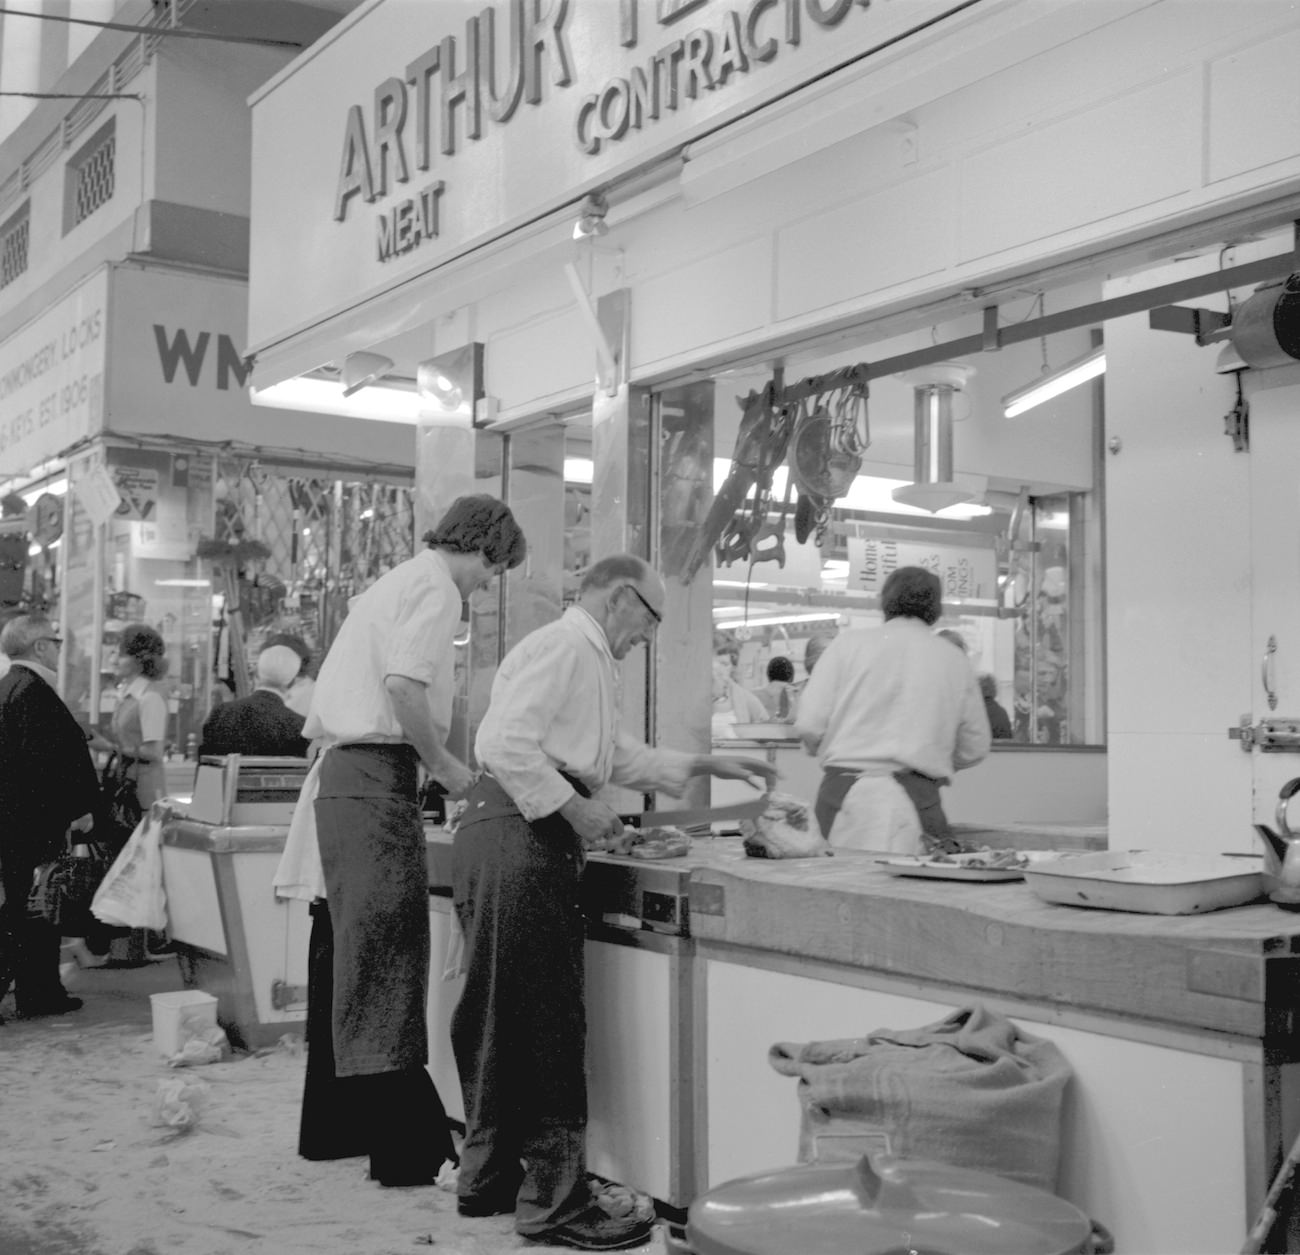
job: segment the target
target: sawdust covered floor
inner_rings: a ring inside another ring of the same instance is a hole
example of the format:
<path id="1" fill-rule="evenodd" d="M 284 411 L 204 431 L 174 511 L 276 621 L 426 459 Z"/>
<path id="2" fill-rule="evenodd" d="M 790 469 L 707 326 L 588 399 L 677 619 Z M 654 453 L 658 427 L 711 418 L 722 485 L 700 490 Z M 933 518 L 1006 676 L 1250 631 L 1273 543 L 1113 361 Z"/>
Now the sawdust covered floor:
<path id="1" fill-rule="evenodd" d="M 0 1255 L 417 1255 L 422 1251 L 477 1255 L 562 1249 L 536 1246 L 514 1235 L 511 1217 L 466 1220 L 456 1214 L 453 1195 L 441 1188 L 385 1190 L 367 1180 L 364 1158 L 310 1164 L 295 1153 L 305 1058 L 300 1049 L 274 1048 L 199 1067 L 171 1070 L 154 1050 L 149 994 L 183 987 L 174 961 L 139 968 L 71 970 L 65 983 L 86 1005 L 70 1016 L 15 1022 L 11 996 L 0 1007 L 7 1023 L 0 1025 Z M 193 1123 L 184 1130 L 156 1121 L 178 1111 L 177 1101 L 158 1111 L 160 1083 L 200 1082 Z M 642 1252 L 663 1252 L 660 1230 Z"/>

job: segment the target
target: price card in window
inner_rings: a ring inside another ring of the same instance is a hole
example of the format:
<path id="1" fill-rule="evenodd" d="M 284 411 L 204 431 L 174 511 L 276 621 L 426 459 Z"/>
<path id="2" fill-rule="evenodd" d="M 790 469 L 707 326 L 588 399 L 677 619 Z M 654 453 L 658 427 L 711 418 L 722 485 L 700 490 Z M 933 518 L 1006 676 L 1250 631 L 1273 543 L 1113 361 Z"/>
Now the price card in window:
<path id="1" fill-rule="evenodd" d="M 78 473 L 75 478 L 73 491 L 78 501 L 96 526 L 104 524 L 116 514 L 121 504 L 121 497 L 113 475 L 102 465 L 97 465 L 85 473 Z"/>

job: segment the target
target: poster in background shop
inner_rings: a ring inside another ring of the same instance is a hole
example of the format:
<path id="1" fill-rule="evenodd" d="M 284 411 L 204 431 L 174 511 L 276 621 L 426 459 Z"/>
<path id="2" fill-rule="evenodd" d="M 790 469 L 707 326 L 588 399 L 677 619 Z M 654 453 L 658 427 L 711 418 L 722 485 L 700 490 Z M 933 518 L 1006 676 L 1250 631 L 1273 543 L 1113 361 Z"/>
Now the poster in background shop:
<path id="1" fill-rule="evenodd" d="M 996 555 L 991 546 L 985 549 L 897 539 L 882 535 L 878 538 L 850 537 L 847 544 L 850 569 L 847 586 L 852 590 L 879 594 L 885 581 L 894 570 L 904 566 L 920 566 L 933 572 L 940 579 L 945 606 L 969 602 L 988 603 L 996 599 Z"/>
<path id="2" fill-rule="evenodd" d="M 0 344 L 0 479 L 25 473 L 62 453 L 99 428 L 102 419 L 107 330 L 108 270 L 102 268 Z"/>

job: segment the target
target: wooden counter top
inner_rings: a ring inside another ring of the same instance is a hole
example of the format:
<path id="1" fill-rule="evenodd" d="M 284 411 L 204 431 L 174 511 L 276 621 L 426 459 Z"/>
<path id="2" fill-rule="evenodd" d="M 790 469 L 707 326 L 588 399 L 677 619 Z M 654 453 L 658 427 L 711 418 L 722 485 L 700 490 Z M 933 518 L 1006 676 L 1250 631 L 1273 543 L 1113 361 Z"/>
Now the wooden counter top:
<path id="1" fill-rule="evenodd" d="M 1070 907 L 1043 902 L 1022 882 L 955 882 L 891 876 L 875 864 L 873 855 L 842 851 L 832 858 L 778 861 L 745 859 L 693 869 L 690 891 L 691 933 L 699 939 L 872 970 L 903 978 L 965 987 L 978 994 L 1013 996 L 1182 1027 L 1213 1030 L 1259 1040 L 1292 1034 L 1300 1007 L 1300 918 L 1266 903 L 1189 916 L 1161 916 Z"/>

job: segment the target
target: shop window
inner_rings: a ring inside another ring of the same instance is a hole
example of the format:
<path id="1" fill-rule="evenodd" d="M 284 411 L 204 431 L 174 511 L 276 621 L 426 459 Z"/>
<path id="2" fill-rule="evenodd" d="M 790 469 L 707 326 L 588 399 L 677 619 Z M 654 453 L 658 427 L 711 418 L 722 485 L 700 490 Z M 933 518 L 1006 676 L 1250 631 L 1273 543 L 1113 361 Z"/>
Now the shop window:
<path id="1" fill-rule="evenodd" d="M 748 401 L 772 379 L 770 371 L 733 369 L 713 382 L 713 402 L 691 408 L 682 389 L 665 394 L 662 469 L 663 569 L 668 576 L 683 562 L 693 568 L 700 534 L 718 529 L 708 513 L 725 492 L 741 503 L 692 584 L 711 574 L 715 738 L 738 735 L 719 730 L 754 723 L 757 709 L 747 694 L 767 699 L 767 717 L 788 717 L 797 709 L 797 692 L 810 674 L 805 658 L 840 631 L 881 625 L 880 590 L 889 572 L 902 565 L 923 565 L 941 578 L 945 615 L 936 628 L 949 630 L 1011 721 L 1013 744 L 1093 747 L 1104 743 L 1101 616 L 1098 608 L 1101 565 L 1093 494 L 1085 490 L 1036 492 L 1030 474 L 1053 484 L 1087 481 L 1088 420 L 1062 411 L 1058 429 L 1037 417 L 1034 426 L 1008 430 L 996 400 L 1023 371 L 1023 361 L 980 360 L 980 390 L 956 411 L 961 429 L 954 469 L 980 467 L 967 476 L 970 498 L 934 511 L 893 495 L 914 480 L 914 397 L 910 379 L 872 380 L 870 443 L 860 470 L 812 525 L 796 516 L 800 487 L 787 455 L 776 451 L 765 501 L 755 504 L 753 438 L 743 445 L 747 462 L 733 466 Z M 811 359 L 786 374 L 802 381 L 836 374 L 858 359 Z M 782 682 L 769 672 L 785 675 L 789 661 L 796 702 L 772 705 Z M 1060 454 L 1058 430 L 1082 433 Z M 693 419 L 674 423 L 674 412 Z"/>
<path id="2" fill-rule="evenodd" d="M 66 167 L 64 223 L 65 233 L 84 221 L 112 197 L 115 189 L 115 122 L 111 120 L 98 130 L 68 161 Z"/>
<path id="3" fill-rule="evenodd" d="M 332 641 L 346 612 L 348 600 L 414 553 L 414 500 L 411 486 L 370 481 L 340 480 L 250 461 L 224 458 L 218 465 L 212 545 L 237 557 L 243 640 L 248 662 L 268 635 L 287 632 L 302 637 L 317 663 Z M 219 655 L 227 659 L 225 669 L 238 664 L 219 644 Z"/>
<path id="4" fill-rule="evenodd" d="M 29 201 L 25 204 L 0 227 L 0 288 L 7 286 L 28 269 L 29 231 Z"/>

